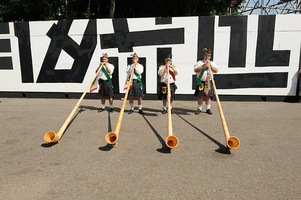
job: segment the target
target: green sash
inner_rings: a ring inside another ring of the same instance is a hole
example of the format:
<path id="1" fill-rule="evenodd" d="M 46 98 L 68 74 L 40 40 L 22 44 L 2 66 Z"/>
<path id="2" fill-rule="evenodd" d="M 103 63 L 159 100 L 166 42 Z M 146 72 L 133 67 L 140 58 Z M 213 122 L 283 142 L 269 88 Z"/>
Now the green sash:
<path id="1" fill-rule="evenodd" d="M 103 65 L 101 69 L 101 70 L 106 77 L 109 82 L 112 83 L 112 80 L 110 76 L 104 67 Z"/>
<path id="2" fill-rule="evenodd" d="M 138 81 L 140 85 L 140 89 L 143 90 L 143 86 L 141 78 L 139 74 L 137 74 L 135 69 L 134 68 L 134 73 L 137 78 Z"/>
<path id="3" fill-rule="evenodd" d="M 206 69 L 204 68 L 203 68 L 198 78 L 197 79 L 196 85 L 198 86 L 202 84 L 201 79 L 201 78 L 203 75 Z"/>

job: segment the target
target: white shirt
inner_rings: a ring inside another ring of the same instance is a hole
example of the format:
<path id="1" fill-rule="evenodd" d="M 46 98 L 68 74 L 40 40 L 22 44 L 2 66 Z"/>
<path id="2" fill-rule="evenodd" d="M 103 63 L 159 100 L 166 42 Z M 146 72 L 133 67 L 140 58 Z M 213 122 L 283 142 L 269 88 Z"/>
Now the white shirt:
<path id="1" fill-rule="evenodd" d="M 111 79 L 112 77 L 112 75 L 114 71 L 114 67 L 115 69 L 114 65 L 113 65 L 109 63 L 107 63 L 109 70 L 110 68 L 110 74 L 108 71 L 108 73 L 110 77 Z M 107 78 L 102 71 L 101 69 L 99 73 L 97 76 L 97 81 L 98 79 L 107 80 Z M 106 66 L 101 66 L 104 67 Z"/>
<path id="2" fill-rule="evenodd" d="M 166 67 L 165 65 L 161 65 L 159 68 L 158 73 L 159 76 L 161 76 L 161 78 L 160 82 L 166 83 L 167 85 L 168 81 L 168 72 L 169 71 L 165 70 L 164 71 L 160 73 L 160 72 L 163 68 L 167 68 Z M 176 68 L 177 67 L 173 65 L 168 69 L 173 72 L 175 76 L 178 75 L 178 69 Z M 170 80 L 169 79 L 170 83 L 170 84 L 175 82 L 175 80 L 174 80 L 172 75 L 169 76 Z M 176 70 L 174 70 L 175 68 Z"/>
<path id="3" fill-rule="evenodd" d="M 140 75 L 141 80 L 142 78 L 141 74 L 144 72 L 144 68 L 143 65 L 142 65 L 138 63 L 135 68 L 135 72 L 139 75 Z M 131 76 L 132 68 L 134 64 L 130 64 L 132 65 L 128 65 L 126 71 L 126 72 L 129 78 L 130 74 Z M 137 79 L 137 78 L 134 72 L 133 74 L 133 79 Z"/>
<path id="4" fill-rule="evenodd" d="M 206 81 L 208 77 L 208 80 L 211 80 L 210 70 L 208 69 L 204 71 L 204 73 L 201 78 L 201 81 Z M 205 60 L 201 60 L 199 61 L 195 64 L 194 69 L 196 69 L 196 68 L 205 64 L 204 61 Z M 214 62 L 210 62 L 210 65 L 215 67 L 218 68 L 216 64 Z M 196 72 L 197 78 L 198 78 L 202 70 L 200 72 Z"/>

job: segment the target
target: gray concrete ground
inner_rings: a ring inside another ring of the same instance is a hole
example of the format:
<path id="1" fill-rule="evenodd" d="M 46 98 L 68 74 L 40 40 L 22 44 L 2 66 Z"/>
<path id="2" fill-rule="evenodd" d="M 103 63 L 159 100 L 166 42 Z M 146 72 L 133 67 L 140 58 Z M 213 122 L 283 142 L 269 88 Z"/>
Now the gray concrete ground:
<path id="1" fill-rule="evenodd" d="M 56 199 L 207 199 L 301 199 L 301 178 L 301 103 L 265 102 L 221 102 L 230 134 L 239 138 L 242 145 L 236 150 L 226 151 L 225 140 L 216 102 L 212 102 L 212 117 L 204 113 L 195 116 L 196 101 L 174 101 L 175 114 L 172 115 L 173 133 L 179 140 L 179 146 L 169 151 L 165 146 L 164 141 L 167 136 L 167 115 L 161 115 L 161 102 L 148 100 L 143 102 L 145 115 L 140 115 L 136 112 L 131 115 L 124 113 L 117 148 L 109 148 L 104 139 L 106 134 L 115 128 L 122 102 L 115 99 L 116 113 L 98 112 L 99 100 L 84 99 L 81 104 L 81 111 L 77 113 L 58 144 L 44 144 L 43 137 L 48 130 L 58 131 L 79 99 L 51 99 L 1 98 L 0 109 L 1 134 L 0 147 L 1 152 L 0 179 L 0 197 L 5 200 L 14 199 L 41 199 L 45 200 Z M 126 111 L 130 108 L 127 102 Z"/>

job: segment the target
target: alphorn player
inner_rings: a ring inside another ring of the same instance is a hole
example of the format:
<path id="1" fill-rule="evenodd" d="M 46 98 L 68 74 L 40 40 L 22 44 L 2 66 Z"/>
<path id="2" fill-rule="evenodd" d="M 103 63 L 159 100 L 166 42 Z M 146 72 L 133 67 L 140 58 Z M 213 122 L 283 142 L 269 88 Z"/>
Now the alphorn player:
<path id="1" fill-rule="evenodd" d="M 113 104 L 114 94 L 112 82 L 112 75 L 114 71 L 115 66 L 107 61 L 109 61 L 109 57 L 107 53 L 104 53 L 101 59 L 102 62 L 100 64 L 96 71 L 98 71 L 99 67 L 102 67 L 97 77 L 99 88 L 99 93 L 101 97 L 101 106 L 99 110 L 97 111 L 101 112 L 105 110 L 105 104 L 106 98 L 108 98 L 110 107 L 109 110 L 109 112 L 113 112 L 114 111 Z"/>
<path id="2" fill-rule="evenodd" d="M 213 113 L 210 109 L 211 98 L 213 97 L 214 91 L 213 86 L 211 81 L 211 77 L 209 68 L 210 66 L 212 73 L 217 73 L 218 71 L 218 67 L 214 62 L 210 61 L 211 57 L 211 49 L 204 48 L 203 51 L 203 60 L 201 60 L 196 63 L 194 67 L 194 72 L 196 73 L 197 79 L 196 83 L 196 87 L 194 95 L 195 96 L 197 97 L 198 107 L 195 113 L 196 115 L 202 112 L 202 108 L 203 100 L 205 97 L 206 107 L 206 113 L 210 115 L 214 114 Z"/>
<path id="3" fill-rule="evenodd" d="M 127 74 L 127 79 L 129 78 L 133 69 L 134 69 L 132 80 L 132 84 L 130 89 L 129 92 L 129 99 L 130 109 L 128 114 L 132 114 L 134 111 L 134 97 L 137 97 L 138 103 L 138 110 L 139 114 L 144 114 L 142 108 L 143 88 L 142 78 L 142 74 L 144 71 L 144 67 L 143 65 L 139 63 L 139 58 L 136 52 L 132 56 L 132 64 L 127 66 L 126 72 Z"/>
<path id="4" fill-rule="evenodd" d="M 176 66 L 174 65 L 172 65 L 172 59 L 170 58 L 166 58 L 165 61 L 165 65 L 162 65 L 159 67 L 158 74 L 161 78 L 160 81 L 160 89 L 158 95 L 158 99 L 161 100 L 162 100 L 163 106 L 162 110 L 162 114 L 166 114 L 168 109 L 166 106 L 167 102 L 167 98 L 170 98 L 171 113 L 173 113 L 172 108 L 172 101 L 174 100 L 175 96 L 175 92 L 177 88 L 176 84 L 175 83 L 176 79 L 176 75 L 178 75 L 178 70 Z M 170 74 L 169 78 L 170 86 L 170 91 L 171 97 L 167 97 L 167 93 L 168 86 L 167 88 L 168 80 L 168 71 L 166 70 L 169 70 L 169 74 Z"/>

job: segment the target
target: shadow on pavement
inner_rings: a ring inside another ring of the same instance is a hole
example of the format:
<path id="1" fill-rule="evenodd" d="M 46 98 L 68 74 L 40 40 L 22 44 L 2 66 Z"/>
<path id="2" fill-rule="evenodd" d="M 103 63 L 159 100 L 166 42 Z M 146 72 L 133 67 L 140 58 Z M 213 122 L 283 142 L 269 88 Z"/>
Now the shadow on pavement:
<path id="1" fill-rule="evenodd" d="M 231 154 L 231 153 L 230 149 L 226 146 L 222 144 L 204 132 L 188 121 L 178 114 L 175 114 L 179 117 L 184 121 L 194 128 L 210 140 L 217 145 L 218 145 L 219 148 L 215 150 L 216 152 L 224 154 Z"/>
<path id="2" fill-rule="evenodd" d="M 60 139 L 62 138 L 66 131 L 70 126 L 75 119 L 78 115 L 80 113 L 84 111 L 86 111 L 80 107 L 77 113 L 76 114 L 69 123 L 65 129 L 63 133 L 64 134 L 62 134 Z M 55 145 L 61 141 L 59 140 L 58 142 L 52 143 L 45 143 L 41 144 L 42 147 L 47 148 L 51 147 Z"/>
<path id="3" fill-rule="evenodd" d="M 158 152 L 163 153 L 171 153 L 171 149 L 167 147 L 167 146 L 164 140 L 156 130 L 146 118 L 143 114 L 142 116 L 152 130 L 160 142 L 162 146 L 160 149 L 157 149 Z"/>
<path id="4" fill-rule="evenodd" d="M 115 146 L 111 144 L 105 144 L 107 145 L 98 148 L 99 150 L 104 151 L 109 151 Z M 108 133 L 112 132 L 112 128 L 111 121 L 110 112 L 108 112 Z"/>

